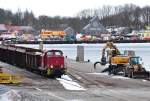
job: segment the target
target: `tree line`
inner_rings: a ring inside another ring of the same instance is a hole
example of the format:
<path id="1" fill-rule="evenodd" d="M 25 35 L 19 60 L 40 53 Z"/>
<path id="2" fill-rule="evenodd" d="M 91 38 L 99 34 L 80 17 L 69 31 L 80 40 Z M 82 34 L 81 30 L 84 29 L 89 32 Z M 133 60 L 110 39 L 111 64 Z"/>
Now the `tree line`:
<path id="1" fill-rule="evenodd" d="M 52 17 L 44 15 L 40 15 L 39 17 L 35 17 L 34 13 L 31 11 L 25 10 L 27 11 L 22 12 L 19 9 L 16 13 L 12 13 L 12 11 L 0 8 L 0 23 L 5 24 L 11 25 L 28 26 L 33 26 L 35 29 L 40 30 L 43 28 L 48 29 L 56 29 L 63 28 L 68 26 L 73 28 L 76 32 L 80 32 L 85 25 L 88 24 L 89 20 L 94 16 L 98 16 L 100 20 L 100 21 L 105 27 L 108 26 L 109 26 L 128 27 L 136 29 L 140 29 L 145 28 L 145 26 L 150 24 L 150 6 L 141 7 L 131 4 L 127 4 L 123 6 L 114 6 L 116 7 L 108 6 L 103 6 L 102 8 L 92 9 L 86 9 L 81 11 L 74 17 L 62 17 L 58 16 Z"/>
<path id="2" fill-rule="evenodd" d="M 34 13 L 31 11 L 25 10 L 27 11 L 21 12 L 21 10 L 19 10 L 15 13 L 11 13 L 13 12 L 9 10 L 5 10 L 1 8 L 0 9 L 0 24 L 4 24 L 18 26 L 31 26 L 36 29 L 39 30 L 44 29 L 42 28 L 47 29 L 62 29 L 68 27 L 68 26 L 73 28 L 76 32 L 80 32 L 83 27 L 88 23 L 89 19 L 90 18 L 84 18 L 80 19 L 79 17 L 62 17 L 58 16 L 52 17 L 44 15 L 40 15 L 39 17 L 35 17 Z"/>
<path id="3" fill-rule="evenodd" d="M 116 7 L 110 6 L 103 6 L 102 8 L 94 9 L 87 9 L 82 11 L 78 13 L 78 17 L 82 18 L 86 18 L 94 16 L 98 16 L 100 18 L 100 22 L 105 26 L 110 26 L 125 27 L 129 27 L 135 29 L 144 29 L 146 25 L 147 26 L 150 25 L 150 6 L 139 7 L 139 6 L 132 4 L 127 4 L 123 6 L 114 6 Z"/>

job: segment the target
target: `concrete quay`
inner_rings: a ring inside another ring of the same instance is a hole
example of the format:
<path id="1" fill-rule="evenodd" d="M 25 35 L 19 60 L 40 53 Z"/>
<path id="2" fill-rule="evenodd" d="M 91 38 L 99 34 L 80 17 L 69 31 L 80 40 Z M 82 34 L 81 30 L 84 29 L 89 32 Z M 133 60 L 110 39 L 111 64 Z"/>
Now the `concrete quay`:
<path id="1" fill-rule="evenodd" d="M 95 70 L 94 71 L 93 64 L 94 63 L 86 62 L 77 62 L 71 59 L 66 59 L 66 64 L 68 69 L 67 74 L 72 80 L 80 85 L 85 89 L 83 90 L 69 90 L 64 87 L 57 79 L 52 79 L 46 78 L 34 73 L 29 72 L 24 69 L 18 68 L 14 66 L 4 63 L 0 62 L 0 66 L 5 68 L 5 71 L 10 72 L 10 73 L 20 75 L 24 77 L 22 84 L 18 85 L 6 85 L 2 87 L 6 88 L 10 88 L 9 89 L 17 92 L 16 98 L 21 99 L 21 101 L 149 101 L 150 97 L 149 95 L 150 93 L 150 82 L 145 80 L 139 79 L 131 79 L 120 76 L 107 75 L 106 73 L 100 73 L 100 72 L 104 67 L 100 66 Z"/>

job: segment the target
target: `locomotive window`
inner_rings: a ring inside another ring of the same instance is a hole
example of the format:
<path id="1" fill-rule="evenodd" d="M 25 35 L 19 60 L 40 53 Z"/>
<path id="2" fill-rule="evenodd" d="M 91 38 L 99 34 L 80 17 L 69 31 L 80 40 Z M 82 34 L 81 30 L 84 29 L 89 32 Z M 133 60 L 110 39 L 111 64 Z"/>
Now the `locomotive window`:
<path id="1" fill-rule="evenodd" d="M 61 55 L 60 52 L 55 52 L 55 55 Z"/>
<path id="2" fill-rule="evenodd" d="M 54 55 L 58 56 L 63 55 L 59 52 L 49 52 L 48 51 L 47 56 L 51 56 Z"/>

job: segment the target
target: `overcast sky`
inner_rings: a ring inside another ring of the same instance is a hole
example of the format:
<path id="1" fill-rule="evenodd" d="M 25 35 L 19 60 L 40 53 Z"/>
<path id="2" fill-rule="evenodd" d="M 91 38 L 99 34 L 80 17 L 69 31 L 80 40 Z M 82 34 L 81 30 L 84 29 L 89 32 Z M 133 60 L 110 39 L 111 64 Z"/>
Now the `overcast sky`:
<path id="1" fill-rule="evenodd" d="M 150 0 L 0 0 L 0 8 L 8 9 L 14 11 L 12 12 L 16 12 L 19 9 L 21 9 L 21 11 L 25 11 L 27 8 L 30 12 L 32 10 L 34 12 L 35 16 L 43 15 L 54 16 L 58 16 L 56 15 L 63 16 L 74 16 L 80 11 L 84 9 L 91 8 L 93 9 L 96 8 L 102 7 L 104 5 L 110 5 L 115 6 L 119 5 L 130 4 L 130 3 L 135 4 L 141 7 L 146 6 L 144 5 L 149 5 L 150 7 Z"/>

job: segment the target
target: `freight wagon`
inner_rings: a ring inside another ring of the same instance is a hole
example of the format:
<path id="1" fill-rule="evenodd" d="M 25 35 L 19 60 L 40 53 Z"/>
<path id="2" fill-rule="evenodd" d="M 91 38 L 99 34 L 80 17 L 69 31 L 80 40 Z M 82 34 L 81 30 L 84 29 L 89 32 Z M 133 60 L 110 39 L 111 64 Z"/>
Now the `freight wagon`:
<path id="1" fill-rule="evenodd" d="M 12 45 L 0 45 L 0 61 L 2 61 L 21 68 L 25 68 L 27 70 L 31 71 L 35 71 L 41 74 L 42 75 L 46 76 L 59 77 L 64 74 L 65 74 L 66 69 L 64 59 L 63 52 L 60 50 L 52 50 L 42 51 L 38 49 L 28 48 Z"/>

